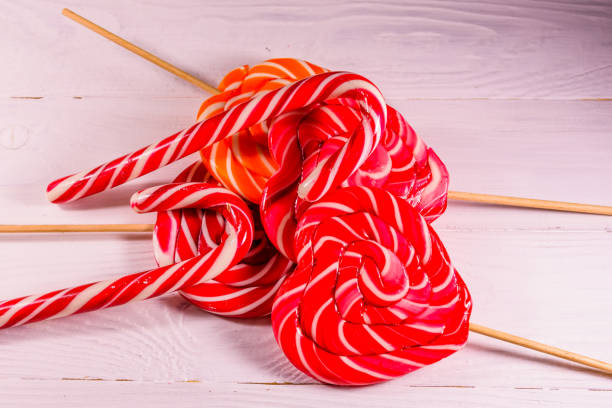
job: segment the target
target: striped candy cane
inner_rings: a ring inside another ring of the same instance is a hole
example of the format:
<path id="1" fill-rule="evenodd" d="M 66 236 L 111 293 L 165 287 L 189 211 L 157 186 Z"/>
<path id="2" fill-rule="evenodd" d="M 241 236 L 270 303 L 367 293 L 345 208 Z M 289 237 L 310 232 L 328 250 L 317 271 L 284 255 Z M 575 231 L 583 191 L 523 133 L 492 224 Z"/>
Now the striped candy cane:
<path id="1" fill-rule="evenodd" d="M 182 295 L 197 306 L 209 312 L 225 316 L 246 318 L 270 314 L 274 296 L 287 275 L 293 268 L 294 264 L 279 253 L 269 242 L 258 220 L 258 211 L 253 211 L 255 226 L 253 243 L 245 258 L 213 279 L 181 290 Z M 220 214 L 213 211 L 189 208 L 158 212 L 153 237 L 155 258 L 160 266 L 170 265 L 194 257 L 199 253 L 211 251 L 220 244 L 226 221 Z M 183 171 L 173 182 L 212 182 L 203 162 L 196 162 Z"/>
<path id="2" fill-rule="evenodd" d="M 124 304 L 130 302 L 152 298 L 168 293 L 189 288 L 218 277 L 227 270 L 237 264 L 246 255 L 253 240 L 253 220 L 246 204 L 236 195 L 214 184 L 198 183 L 176 183 L 150 188 L 135 194 L 132 198 L 132 206 L 137 212 L 168 211 L 184 208 L 204 208 L 216 211 L 224 220 L 223 231 L 218 232 L 218 245 L 200 252 L 196 256 L 178 263 L 160 267 L 149 271 L 133 274 L 116 279 L 87 284 L 72 288 L 0 302 L 0 328 L 11 327 L 42 320 L 52 319 Z M 204 229 L 203 234 L 209 233 Z"/>
<path id="3" fill-rule="evenodd" d="M 198 123 L 161 141 L 87 171 L 54 181 L 47 188 L 47 195 L 50 201 L 58 203 L 73 201 L 111 188 L 148 173 L 256 124 L 284 113 L 336 98 L 353 99 L 364 115 L 363 124 L 349 137 L 345 146 L 316 168 L 300 187 L 300 196 L 309 201 L 315 201 L 332 188 L 341 183 L 365 161 L 378 144 L 386 123 L 386 106 L 379 90 L 368 80 L 358 75 L 344 72 L 330 72 L 313 76 L 276 90 L 261 94 L 225 112 Z"/>
<path id="4" fill-rule="evenodd" d="M 443 246 L 436 234 L 419 213 L 403 200 L 379 188 L 349 187 L 334 191 L 321 201 L 310 206 L 299 222 L 295 242 L 298 264 L 296 271 L 284 282 L 275 300 L 272 313 L 273 328 L 277 342 L 290 361 L 303 372 L 322 382 L 343 385 L 360 385 L 380 382 L 402 375 L 439 360 L 457 351 L 467 341 L 471 302 L 467 287 L 453 267 Z"/>

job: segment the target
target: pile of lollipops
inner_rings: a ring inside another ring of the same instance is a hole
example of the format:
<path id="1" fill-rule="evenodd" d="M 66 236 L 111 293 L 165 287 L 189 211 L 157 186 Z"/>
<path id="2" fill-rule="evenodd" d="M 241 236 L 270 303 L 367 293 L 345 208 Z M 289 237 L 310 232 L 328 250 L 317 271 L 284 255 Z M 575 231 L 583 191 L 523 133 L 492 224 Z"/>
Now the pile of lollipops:
<path id="1" fill-rule="evenodd" d="M 396 110 L 386 104 L 377 86 L 359 74 L 330 71 L 306 61 L 286 58 L 269 60 L 250 67 L 245 65 L 229 72 L 219 84 L 219 93 L 207 99 L 200 107 L 195 124 L 165 139 L 87 171 L 56 180 L 47 187 L 48 198 L 55 203 L 71 202 L 107 190 L 199 151 L 200 159 L 186 168 L 171 183 L 134 193 L 130 204 L 136 212 L 158 212 L 153 234 L 156 269 L 102 282 L 0 302 L 0 328 L 9 327 L 109 307 L 177 291 L 195 305 L 211 313 L 238 318 L 271 315 L 273 331 L 281 350 L 297 368 L 321 382 L 345 385 L 369 384 L 391 379 L 437 361 L 459 350 L 467 341 L 472 303 L 470 294 L 431 225 L 446 209 L 449 174 L 442 161 Z"/>

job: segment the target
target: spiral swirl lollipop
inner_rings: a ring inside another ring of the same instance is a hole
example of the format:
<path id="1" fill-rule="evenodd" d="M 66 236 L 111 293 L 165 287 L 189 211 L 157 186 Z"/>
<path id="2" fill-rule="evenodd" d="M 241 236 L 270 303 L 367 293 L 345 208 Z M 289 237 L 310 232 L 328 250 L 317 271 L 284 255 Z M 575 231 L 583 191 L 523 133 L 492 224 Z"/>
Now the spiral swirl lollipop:
<path id="1" fill-rule="evenodd" d="M 343 385 L 370 384 L 394 378 L 435 362 L 455 352 L 467 341 L 471 302 L 469 293 L 461 278 L 452 266 L 445 250 L 437 235 L 420 214 L 406 202 L 380 188 L 348 187 L 333 192 L 321 201 L 310 206 L 299 221 L 295 242 L 298 264 L 296 271 L 284 282 L 275 300 L 272 313 L 273 328 L 278 344 L 289 359 L 297 368 L 321 382 Z"/>
<path id="2" fill-rule="evenodd" d="M 431 222 L 440 215 L 446 207 L 446 194 L 448 187 L 448 172 L 436 154 L 417 135 L 400 114 L 387 105 L 389 119 L 382 145 L 355 173 L 345 185 L 364 185 L 381 187 L 380 179 L 389 191 L 411 202 Z M 270 149 L 274 150 L 275 146 L 268 146 L 268 134 L 270 121 L 268 120 L 250 128 L 201 151 L 202 159 L 213 176 L 228 188 L 255 203 L 259 203 L 267 180 L 278 170 L 277 160 L 279 153 L 270 155 Z M 251 67 L 243 66 L 229 72 L 220 83 L 221 94 L 213 96 L 204 101 L 198 113 L 198 120 L 208 118 L 228 109 L 247 98 L 276 88 L 326 70 L 306 61 L 289 58 L 269 60 Z M 320 118 L 326 123 L 324 127 L 341 127 L 334 132 L 346 132 L 347 127 L 354 128 L 358 122 L 339 123 L 339 116 L 347 112 L 329 112 L 333 115 Z M 349 116 L 358 119 L 354 110 Z"/>
<path id="3" fill-rule="evenodd" d="M 286 113 L 274 119 L 269 127 L 269 143 L 272 156 L 280 165 L 279 169 L 269 180 L 264 190 L 261 202 L 261 215 L 264 226 L 271 240 L 280 251 L 291 259 L 296 259 L 293 250 L 293 241 L 297 222 L 309 203 L 301 199 L 299 188 L 307 185 L 302 181 L 315 171 L 320 162 L 324 162 L 345 145 L 346 139 L 362 121 L 360 113 L 350 100 L 337 99 L 311 107 Z M 446 194 L 448 186 L 448 172 L 435 153 L 427 147 L 395 109 L 387 106 L 388 120 L 382 141 L 364 163 L 343 182 L 342 186 L 355 185 L 382 188 L 407 201 L 430 222 L 436 219 L 446 208 Z"/>
<path id="4" fill-rule="evenodd" d="M 270 314 L 274 296 L 286 276 L 293 269 L 293 263 L 279 253 L 269 242 L 259 222 L 257 209 L 252 210 L 255 223 L 253 244 L 245 257 L 213 279 L 181 290 L 183 296 L 200 308 L 213 313 L 225 316 L 246 318 Z M 159 212 L 153 234 L 154 252 L 157 263 L 161 266 L 169 265 L 194 257 L 199 253 L 210 251 L 219 246 L 225 229 L 225 219 L 216 212 L 191 208 L 184 208 Z M 200 182 L 214 183 L 202 162 L 196 162 L 183 171 L 174 181 L 179 183 Z"/>

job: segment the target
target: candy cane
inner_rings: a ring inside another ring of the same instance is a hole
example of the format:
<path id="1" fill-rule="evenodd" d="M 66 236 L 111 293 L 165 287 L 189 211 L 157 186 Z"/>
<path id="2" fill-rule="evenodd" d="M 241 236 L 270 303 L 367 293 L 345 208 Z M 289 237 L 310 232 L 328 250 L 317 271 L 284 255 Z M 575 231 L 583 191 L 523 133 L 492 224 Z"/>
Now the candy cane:
<path id="1" fill-rule="evenodd" d="M 273 306 L 272 319 L 275 336 L 282 350 L 297 368 L 321 382 L 344 385 L 370 384 L 397 377 L 439 360 L 457 351 L 467 340 L 471 301 L 469 293 L 461 278 L 452 266 L 445 250 L 437 235 L 420 214 L 407 203 L 388 192 L 375 188 L 349 187 L 334 191 L 321 201 L 310 206 L 299 221 L 295 244 L 298 261 L 298 268 L 282 285 Z"/>
<path id="2" fill-rule="evenodd" d="M 255 229 L 253 243 L 245 258 L 213 279 L 181 290 L 182 295 L 201 309 L 224 316 L 245 318 L 270 314 L 274 296 L 287 275 L 293 268 L 294 264 L 279 253 L 269 242 L 258 220 L 258 211 L 253 211 Z M 155 259 L 161 267 L 195 257 L 199 253 L 211 251 L 218 246 L 225 228 L 225 219 L 214 211 L 189 208 L 158 212 L 153 236 Z M 212 182 L 202 162 L 195 162 L 180 174 L 173 182 Z"/>
<path id="3" fill-rule="evenodd" d="M 196 124 L 161 141 L 90 170 L 54 181 L 47 187 L 47 194 L 50 201 L 59 203 L 73 201 L 119 185 L 164 166 L 260 122 L 287 112 L 331 99 L 342 98 L 354 99 L 364 114 L 362 125 L 351 136 L 344 147 L 328 160 L 320 164 L 301 185 L 301 196 L 310 201 L 315 201 L 332 188 L 342 182 L 366 160 L 378 144 L 386 122 L 386 106 L 379 90 L 368 80 L 356 74 L 337 72 L 330 72 L 313 76 L 276 90 L 255 97 L 223 113 Z"/>
<path id="4" fill-rule="evenodd" d="M 143 300 L 180 290 L 187 290 L 191 287 L 216 278 L 243 259 L 250 247 L 253 240 L 253 220 L 245 203 L 236 195 L 214 184 L 198 183 L 175 183 L 147 189 L 135 194 L 132 198 L 131 205 L 137 212 L 168 211 L 184 208 L 204 208 L 216 211 L 224 220 L 223 230 L 218 232 L 219 245 L 208 248 L 187 260 L 148 271 L 134 274 L 111 280 L 98 282 L 52 292 L 0 302 L 0 328 L 16 326 L 37 321 L 56 318 L 115 306 L 138 300 Z M 205 227 L 202 233 L 208 233 Z"/>

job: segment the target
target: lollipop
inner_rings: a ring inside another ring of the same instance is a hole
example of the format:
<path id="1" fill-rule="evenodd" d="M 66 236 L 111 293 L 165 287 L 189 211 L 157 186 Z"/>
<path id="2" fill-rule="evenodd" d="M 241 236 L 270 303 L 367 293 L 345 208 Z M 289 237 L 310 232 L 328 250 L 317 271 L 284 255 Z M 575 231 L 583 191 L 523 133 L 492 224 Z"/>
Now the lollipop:
<path id="1" fill-rule="evenodd" d="M 308 185 L 303 181 L 315 172 L 319 163 L 327 160 L 343 146 L 346 138 L 362 120 L 358 110 L 353 107 L 351 101 L 337 100 L 283 114 L 270 123 L 269 134 L 270 150 L 274 159 L 280 164 L 280 168 L 269 180 L 264 190 L 261 202 L 262 221 L 270 239 L 281 252 L 295 261 L 292 244 L 298 219 L 309 204 L 300 198 L 300 189 Z M 409 202 L 431 222 L 437 218 L 446 208 L 446 195 L 448 184 L 448 174 L 445 167 L 434 152 L 425 145 L 397 111 L 387 105 L 388 119 L 382 142 L 359 169 L 343 181 L 342 186 L 358 185 L 382 188 Z"/>
<path id="2" fill-rule="evenodd" d="M 272 320 L 275 337 L 282 350 L 297 368 L 321 382 L 343 385 L 358 385 L 375 383 L 396 377 L 437 361 L 455 352 L 467 341 L 471 302 L 469 293 L 461 278 L 452 266 L 445 250 L 437 235 L 420 214 L 404 201 L 378 188 L 349 187 L 333 192 L 321 201 L 310 206 L 299 221 L 295 244 L 298 261 L 297 269 L 283 284 L 274 302 Z"/>
<path id="3" fill-rule="evenodd" d="M 251 202 L 258 203 L 267 180 L 277 170 L 278 166 L 269 154 L 267 139 L 268 121 L 264 121 L 200 151 L 203 162 L 214 177 L 231 190 L 238 193 Z M 288 58 L 278 58 L 269 60 L 251 67 L 244 65 L 229 72 L 223 79 L 219 85 L 220 94 L 212 96 L 204 101 L 199 110 L 197 117 L 198 121 L 208 119 L 241 103 L 256 95 L 280 88 L 301 79 L 320 73 L 326 72 L 326 70 L 306 61 Z"/>
<path id="4" fill-rule="evenodd" d="M 359 168 L 345 185 L 364 185 L 382 187 L 409 201 L 431 222 L 446 209 L 446 197 L 448 186 L 448 172 L 438 156 L 418 136 L 399 112 L 387 105 L 388 116 L 387 127 L 381 144 L 372 156 Z M 201 151 L 202 159 L 214 177 L 231 190 L 256 203 L 260 202 L 262 191 L 267 181 L 278 169 L 277 163 L 285 153 L 273 145 L 268 146 L 270 119 Z M 251 68 L 243 66 L 229 72 L 220 83 L 220 93 L 205 100 L 198 113 L 198 120 L 206 119 L 232 107 L 246 98 L 287 84 L 325 70 L 309 62 L 297 59 L 285 58 L 268 60 Z M 325 109 L 320 109 L 318 114 L 305 111 L 303 116 L 307 115 L 310 129 L 327 134 L 327 138 L 352 131 L 358 124 L 358 110 L 343 109 L 336 104 L 323 103 Z M 298 159 L 299 150 L 294 149 L 289 161 Z M 321 127 L 317 128 L 312 123 L 315 119 Z M 322 156 L 310 158 L 320 161 Z M 308 128 L 301 123 L 301 129 Z"/>

